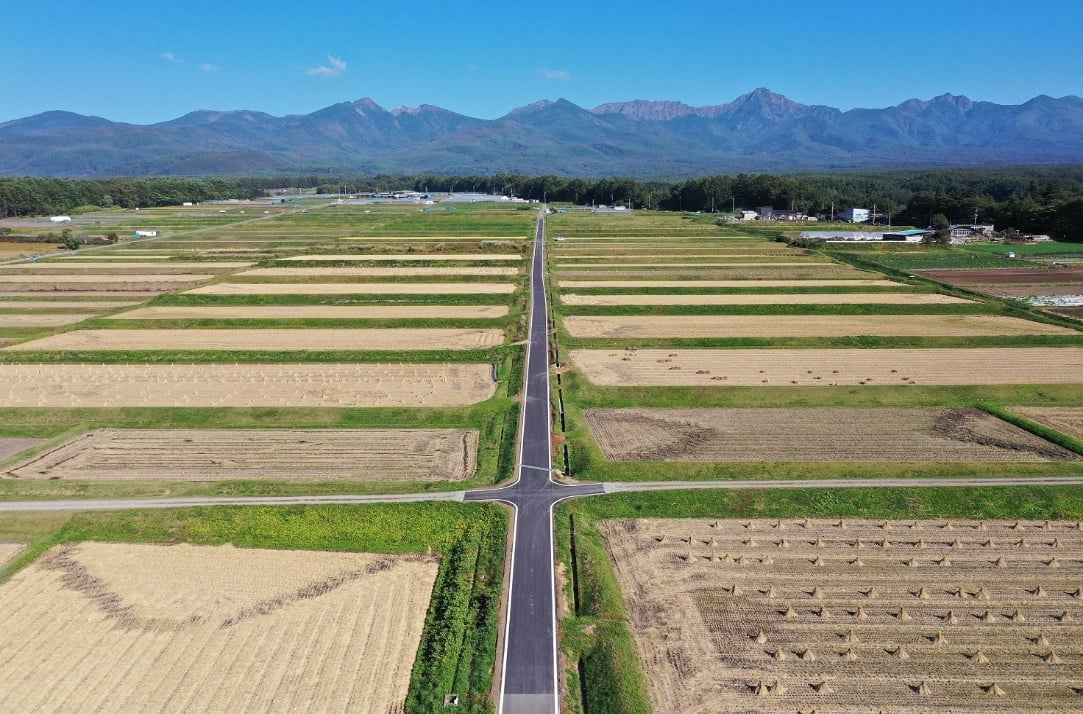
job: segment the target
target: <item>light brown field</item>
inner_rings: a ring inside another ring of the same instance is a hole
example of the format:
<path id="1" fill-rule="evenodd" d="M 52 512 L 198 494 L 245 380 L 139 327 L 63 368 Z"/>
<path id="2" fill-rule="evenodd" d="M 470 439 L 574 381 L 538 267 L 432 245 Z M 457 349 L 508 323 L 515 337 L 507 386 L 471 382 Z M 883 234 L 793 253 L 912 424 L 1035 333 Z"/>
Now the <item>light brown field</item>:
<path id="1" fill-rule="evenodd" d="M 134 320 L 157 319 L 181 320 L 196 319 L 490 319 L 504 317 L 509 313 L 509 307 L 500 305 L 480 306 L 425 305 L 331 306 L 320 305 L 306 306 L 286 306 L 263 305 L 257 306 L 145 307 L 113 315 L 108 319 L 127 319 Z"/>
<path id="2" fill-rule="evenodd" d="M 0 241 L 0 260 L 13 260 L 27 257 L 35 255 L 50 254 L 58 252 L 59 246 L 54 244 L 31 242 L 12 242 Z"/>
<path id="3" fill-rule="evenodd" d="M 711 294 L 701 295 L 683 294 L 665 295 L 643 294 L 607 295 L 588 295 L 571 293 L 559 296 L 565 305 L 598 306 L 629 305 L 761 305 L 784 304 L 883 304 L 916 305 L 961 304 L 971 301 L 946 295 L 927 293 L 833 293 L 811 294 Z"/>
<path id="4" fill-rule="evenodd" d="M 806 268 L 839 268 L 846 267 L 832 262 L 817 261 L 787 262 L 782 261 L 760 262 L 740 262 L 736 261 L 724 262 L 699 262 L 659 261 L 644 263 L 614 261 L 603 263 L 587 263 L 571 262 L 564 260 L 557 263 L 557 272 L 565 272 L 569 269 L 612 269 L 619 270 L 629 268 L 649 268 L 666 271 L 688 268 L 718 268 L 731 269 L 751 267 L 756 268 L 762 268 L 766 267 L 775 268 L 799 267 Z M 845 271 L 850 273 L 850 268 Z"/>
<path id="5" fill-rule="evenodd" d="M 14 437 L 0 437 L 0 462 L 39 444 L 44 443 L 45 439 L 36 438 Z"/>
<path id="6" fill-rule="evenodd" d="M 463 253 L 428 253 L 358 254 L 354 254 L 317 254 L 292 256 L 280 259 L 284 261 L 320 262 L 325 261 L 357 261 L 364 262 L 387 261 L 403 262 L 424 261 L 521 261 L 523 256 L 517 254 Z"/>
<path id="7" fill-rule="evenodd" d="M 0 327 L 50 327 L 71 324 L 88 319 L 92 315 L 84 314 L 38 313 L 18 314 L 6 314 L 0 313 Z M 5 303 L 0 303 L 0 308 L 5 307 Z"/>
<path id="8" fill-rule="evenodd" d="M 64 300 L 0 300 L 0 310 L 16 309 L 23 310 L 58 309 L 108 309 L 128 307 L 142 304 L 136 301 L 117 301 L 95 300 L 84 301 Z"/>
<path id="9" fill-rule="evenodd" d="M 440 242 L 453 241 L 458 242 L 483 241 L 487 243 L 512 241 L 519 242 L 530 240 L 530 236 L 500 236 L 478 235 L 432 235 L 410 236 L 386 235 L 370 235 L 368 236 L 349 236 L 336 238 L 336 240 L 355 241 L 374 241 L 378 242 L 389 241 L 421 241 Z"/>
<path id="10" fill-rule="evenodd" d="M 237 273 L 236 277 L 350 277 L 431 276 L 510 276 L 519 274 L 519 268 L 498 266 L 464 267 L 426 267 L 372 267 L 258 268 Z"/>
<path id="11" fill-rule="evenodd" d="M 460 481 L 470 477 L 476 469 L 478 434 L 475 430 L 447 429 L 271 430 L 147 430 L 103 429 L 82 434 L 7 470 L 3 476 L 24 479 L 46 479 L 172 481 L 269 480 L 311 481 Z"/>
<path id="12" fill-rule="evenodd" d="M 343 294 L 512 294 L 517 287 L 512 283 L 482 283 L 446 282 L 444 283 L 234 283 L 219 283 L 185 291 L 189 294 L 242 295 L 318 295 Z"/>
<path id="13" fill-rule="evenodd" d="M 791 712 L 1057 712 L 1078 711 L 1083 678 L 1083 632 L 1079 582 L 1083 576 L 1083 533 L 1076 522 L 920 522 L 769 520 L 742 521 L 640 519 L 600 523 L 625 598 L 655 713 L 696 714 L 724 711 Z"/>
<path id="14" fill-rule="evenodd" d="M 256 550 L 181 544 L 173 546 L 83 543 L 57 546 L 0 587 L 5 606 L 0 621 L 5 643 L 0 685 L 8 711 L 248 711 L 291 712 L 300 711 L 401 712 L 438 566 L 432 556 Z"/>
<path id="15" fill-rule="evenodd" d="M 172 271 L 183 272 L 192 270 L 209 271 L 238 269 L 252 266 L 252 261 L 238 262 L 215 261 L 183 262 L 114 262 L 113 256 L 104 259 L 60 262 L 56 261 L 25 263 L 0 267 L 0 279 L 6 279 L 7 274 L 34 273 L 38 274 L 59 273 L 78 273 L 108 275 L 121 275 L 129 272 L 144 273 L 155 275 L 167 274 Z"/>
<path id="16" fill-rule="evenodd" d="M 1053 428 L 1063 433 L 1078 439 L 1083 439 L 1083 407 L 1049 407 L 1011 406 L 1010 410 L 1027 418 Z"/>
<path id="17" fill-rule="evenodd" d="M 555 275 L 562 280 L 588 280 L 685 279 L 691 281 L 711 279 L 723 280 L 728 279 L 751 281 L 790 280 L 856 280 L 868 276 L 868 272 L 831 264 L 811 264 L 802 268 L 746 268 L 735 265 L 723 268 L 686 268 L 677 264 L 666 264 L 647 269 L 625 269 L 621 266 L 612 266 L 608 269 L 581 270 L 576 266 L 567 266 L 555 271 Z"/>
<path id="18" fill-rule="evenodd" d="M 1077 455 L 984 412 L 970 408 L 850 408 L 814 407 L 806 408 L 626 409 L 591 409 L 583 413 L 606 458 L 617 461 L 773 462 L 878 461 L 919 462 L 1019 462 L 1081 460 Z"/>
<path id="19" fill-rule="evenodd" d="M 104 274 L 48 275 L 36 274 L 0 275 L 0 284 L 17 284 L 36 283 L 41 285 L 92 283 L 100 284 L 115 283 L 179 283 L 205 280 L 215 277 L 211 274 L 198 274 L 184 273 L 182 274 Z"/>
<path id="20" fill-rule="evenodd" d="M 17 556 L 25 549 L 25 544 L 12 542 L 0 542 L 0 568 Z"/>
<path id="21" fill-rule="evenodd" d="M 1006 384 L 1076 384 L 1083 373 L 1083 348 L 1003 348 L 834 349 L 744 349 L 722 350 L 699 349 L 663 350 L 570 350 L 570 361 L 593 383 L 604 386 L 851 386 Z"/>
<path id="22" fill-rule="evenodd" d="M 232 329 L 186 329 L 76 330 L 25 342 L 5 348 L 14 351 L 65 350 L 229 350 L 315 351 L 328 350 L 427 350 L 438 349 L 459 350 L 480 349 L 498 345 L 504 342 L 504 331 L 494 328 L 376 328 L 342 329 L 337 328 L 249 329 L 236 328 Z"/>
<path id="23" fill-rule="evenodd" d="M 889 280 L 873 279 L 815 280 L 761 280 L 757 279 L 735 280 L 700 280 L 558 280 L 560 288 L 791 288 L 814 287 L 897 287 L 905 284 Z"/>
<path id="24" fill-rule="evenodd" d="M 1018 318 L 988 315 L 737 315 L 684 316 L 570 316 L 563 319 L 564 327 L 572 337 L 590 338 L 657 337 L 691 338 L 782 337 L 896 336 L 986 336 L 1078 334 L 1077 330 Z"/>
<path id="25" fill-rule="evenodd" d="M 419 364 L 323 363 L 301 364 L 216 364 L 161 365 L 33 364 L 0 364 L 0 407 L 183 407 L 412 407 L 467 406 L 490 398 L 496 392 L 489 364 Z"/>
<path id="26" fill-rule="evenodd" d="M 65 299 L 75 297 L 86 297 L 107 298 L 111 297 L 132 298 L 148 298 L 157 296 L 161 291 L 155 290 L 148 290 L 143 286 L 130 290 L 116 290 L 114 285 L 108 289 L 96 290 L 65 289 L 61 292 L 58 288 L 51 288 L 57 291 L 57 296 Z M 50 288 L 37 289 L 33 286 L 25 287 L 20 291 L 0 290 L 0 298 L 36 298 L 47 297 L 41 292 L 50 290 Z M 6 302 L 3 304 L 15 304 Z M 117 304 L 126 304 L 122 302 Z"/>

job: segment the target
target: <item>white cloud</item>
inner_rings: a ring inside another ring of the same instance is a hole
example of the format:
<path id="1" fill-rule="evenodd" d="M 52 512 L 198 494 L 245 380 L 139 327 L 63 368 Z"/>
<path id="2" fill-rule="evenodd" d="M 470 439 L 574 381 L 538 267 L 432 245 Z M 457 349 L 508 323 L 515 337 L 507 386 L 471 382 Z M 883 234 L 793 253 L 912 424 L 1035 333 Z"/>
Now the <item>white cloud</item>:
<path id="1" fill-rule="evenodd" d="M 221 68 L 216 65 L 208 63 L 204 63 L 199 65 L 199 69 L 206 73 L 214 73 L 218 72 Z"/>
<path id="2" fill-rule="evenodd" d="M 328 65 L 323 65 L 307 69 L 306 74 L 310 76 L 316 76 L 326 78 L 338 77 L 346 71 L 347 63 L 341 59 L 328 54 Z"/>
<path id="3" fill-rule="evenodd" d="M 174 64 L 178 64 L 182 62 L 182 61 L 174 55 L 174 53 L 168 51 L 161 54 L 161 57 L 167 61 Z"/>
<path id="4" fill-rule="evenodd" d="M 565 69 L 549 70 L 543 69 L 538 72 L 546 79 L 560 81 L 569 81 L 571 77 L 570 73 Z"/>

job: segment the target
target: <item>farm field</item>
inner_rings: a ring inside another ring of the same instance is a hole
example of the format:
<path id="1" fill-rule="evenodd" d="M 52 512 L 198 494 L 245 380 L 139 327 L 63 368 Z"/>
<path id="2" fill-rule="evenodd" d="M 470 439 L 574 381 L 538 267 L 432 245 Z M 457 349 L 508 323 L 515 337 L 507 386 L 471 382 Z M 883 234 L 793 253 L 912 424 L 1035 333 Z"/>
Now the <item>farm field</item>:
<path id="1" fill-rule="evenodd" d="M 966 286 L 976 285 L 1045 284 L 1072 284 L 1083 285 L 1083 268 L 1024 268 L 1020 269 L 1002 268 L 989 270 L 968 269 L 958 270 L 932 270 L 918 271 L 917 274 L 937 281 Z"/>
<path id="2" fill-rule="evenodd" d="M 1077 711 L 1083 650 L 1079 580 L 1083 573 L 1083 533 L 1076 522 L 819 520 L 797 519 L 758 520 L 652 519 L 610 521 L 599 524 L 627 603 L 637 650 L 647 676 L 654 712 L 774 711 L 852 711 L 871 707 L 885 711 Z"/>
<path id="3" fill-rule="evenodd" d="M 889 317 L 853 315 L 714 315 L 710 316 L 571 316 L 564 318 L 564 326 L 570 336 L 579 338 L 632 337 L 644 338 L 659 337 L 689 338 L 698 337 L 826 337 L 868 335 L 873 336 L 966 336 L 1078 334 L 1073 329 L 1009 317 L 980 315 L 894 315 Z"/>
<path id="4" fill-rule="evenodd" d="M 1011 411 L 1067 434 L 1077 439 L 1083 439 L 1083 407 L 1045 407 L 1023 406 L 1010 406 Z"/>
<path id="5" fill-rule="evenodd" d="M 446 364 L 297 363 L 251 364 L 210 363 L 206 364 L 0 364 L 0 407 L 185 407 L 208 406 L 241 407 L 317 407 L 466 406 L 490 399 L 496 391 L 491 365 L 466 363 Z"/>
<path id="6" fill-rule="evenodd" d="M 86 274 L 119 275 L 133 273 L 164 274 L 189 272 L 193 270 L 202 271 L 227 271 L 249 267 L 254 264 L 249 261 L 203 261 L 189 262 L 179 261 L 157 262 L 114 262 L 113 258 L 98 256 L 94 260 L 84 259 L 77 261 L 44 261 L 7 265 L 0 267 L 0 279 L 5 279 L 9 275 L 26 273 L 45 274 Z"/>
<path id="7" fill-rule="evenodd" d="M 432 295 L 510 294 L 516 291 L 515 283 L 479 283 L 457 282 L 435 283 L 309 283 L 217 283 L 186 291 L 187 294 L 208 295 L 337 295 L 341 294 Z"/>
<path id="8" fill-rule="evenodd" d="M 428 254 L 406 253 L 366 254 L 311 254 L 290 256 L 281 259 L 282 261 L 297 262 L 396 262 L 477 261 L 493 262 L 522 261 L 522 256 L 518 254 L 500 253 L 436 253 Z"/>
<path id="9" fill-rule="evenodd" d="M 18 242 L 0 241 L 0 261 L 15 260 L 36 255 L 43 255 L 58 252 L 59 245 L 55 244 L 32 242 Z"/>
<path id="10" fill-rule="evenodd" d="M 498 305 L 459 306 L 451 305 L 387 305 L 331 306 L 320 305 L 304 306 L 261 305 L 255 306 L 145 307 L 113 315 L 108 319 L 127 320 L 161 319 L 166 320 L 206 320 L 311 319 L 493 319 L 507 316 L 509 310 L 508 306 Z"/>
<path id="11" fill-rule="evenodd" d="M 0 310 L 17 310 L 21 311 L 36 310 L 71 310 L 75 309 L 98 310 L 104 310 L 134 306 L 141 302 L 126 300 L 72 300 L 68 299 L 52 300 L 30 299 L 17 300 L 11 299 L 2 299 L 0 303 Z"/>
<path id="12" fill-rule="evenodd" d="M 38 445 L 44 443 L 45 439 L 36 438 L 14 437 L 0 437 L 0 461 L 10 458 L 28 449 Z"/>
<path id="13" fill-rule="evenodd" d="M 436 558 L 424 556 L 239 549 L 228 546 L 154 545 L 75 543 L 55 547 L 0 587 L 6 607 L 0 616 L 8 661 L 0 677 L 5 703 L 14 710 L 234 710 L 295 711 L 318 703 L 322 710 L 385 712 L 402 710 L 437 570 Z"/>
<path id="14" fill-rule="evenodd" d="M 569 352 L 571 362 L 592 383 L 604 386 L 756 386 L 767 384 L 786 386 L 928 385 L 1009 384 L 1076 384 L 1083 373 L 1083 348 L 980 348 L 865 349 L 793 349 L 673 350 L 657 349 L 630 351 L 576 349 Z"/>
<path id="15" fill-rule="evenodd" d="M 62 326 L 79 322 L 92 316 L 88 314 L 42 313 L 14 314 L 8 314 L 0 313 L 0 328 L 21 327 L 53 327 Z M 1 308 L 5 303 L 0 303 Z"/>
<path id="16" fill-rule="evenodd" d="M 236 277 L 246 278 L 251 277 L 398 277 L 404 276 L 427 277 L 468 276 L 514 276 L 519 274 L 519 268 L 498 266 L 464 267 L 424 266 L 420 267 L 298 267 L 258 268 L 237 273 Z"/>
<path id="17" fill-rule="evenodd" d="M 322 351 L 337 351 L 374 349 L 395 351 L 432 349 L 469 350 L 497 346 L 505 340 L 501 329 L 449 328 L 383 328 L 337 329 L 315 328 L 281 329 L 236 329 L 77 330 L 14 345 L 4 349 L 20 351 L 136 350 Z"/>
<path id="18" fill-rule="evenodd" d="M 74 274 L 52 275 L 30 274 L 0 274 L 0 285 L 11 284 L 35 286 L 27 289 L 46 290 L 63 289 L 51 287 L 54 285 L 71 284 L 99 284 L 103 285 L 137 283 L 188 283 L 212 279 L 214 274 L 203 274 L 181 273 L 174 274 L 122 273 L 110 274 L 98 273 L 96 274 Z"/>
<path id="19" fill-rule="evenodd" d="M 634 294 L 601 295 L 568 293 L 560 296 L 560 300 L 564 305 L 575 306 L 660 305 L 685 305 L 689 306 L 710 305 L 855 305 L 873 304 L 894 305 L 932 305 L 969 304 L 973 302 L 962 298 L 932 293 L 831 293 L 811 294 L 799 293 L 753 294 Z"/>
<path id="20" fill-rule="evenodd" d="M 650 409 L 586 409 L 584 417 L 607 459 L 622 461 L 693 461 L 716 462 L 751 461 L 778 462 L 890 461 L 917 462 L 1083 461 L 1080 456 L 993 416 L 975 409 L 921 408 L 806 408 Z"/>
<path id="21" fill-rule="evenodd" d="M 707 279 L 722 280 L 730 279 L 750 281 L 773 280 L 858 280 L 870 278 L 870 273 L 829 264 L 811 264 L 807 267 L 795 268 L 778 267 L 770 268 L 749 268 L 734 266 L 722 268 L 688 268 L 678 265 L 669 264 L 642 269 L 624 269 L 619 266 L 612 266 L 606 269 L 579 269 L 575 267 L 566 267 L 552 271 L 559 280 L 600 280 L 607 279 L 624 280 L 645 279 L 649 278 L 695 280 Z"/>
<path id="22" fill-rule="evenodd" d="M 25 479 L 66 479 L 172 481 L 249 479 L 311 481 L 462 481 L 473 475 L 477 464 L 478 431 L 455 429 L 272 430 L 128 430 L 106 429 L 87 432 L 5 470 L 3 477 Z"/>
<path id="23" fill-rule="evenodd" d="M 846 287 L 862 288 L 875 287 L 899 287 L 905 285 L 896 281 L 874 278 L 870 279 L 825 280 L 805 279 L 791 279 L 779 280 L 761 279 L 715 280 L 690 279 L 686 280 L 575 280 L 561 279 L 557 281 L 559 288 L 745 288 L 803 288 Z"/>
<path id="24" fill-rule="evenodd" d="M 25 544 L 13 542 L 0 542 L 0 568 L 6 565 L 6 563 L 22 552 L 25 548 Z"/>

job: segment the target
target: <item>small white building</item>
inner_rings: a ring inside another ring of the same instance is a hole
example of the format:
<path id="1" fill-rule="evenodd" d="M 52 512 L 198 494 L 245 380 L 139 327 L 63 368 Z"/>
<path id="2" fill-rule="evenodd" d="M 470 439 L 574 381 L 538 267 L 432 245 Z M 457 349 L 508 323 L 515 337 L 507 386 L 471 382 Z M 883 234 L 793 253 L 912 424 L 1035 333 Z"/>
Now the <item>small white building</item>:
<path id="1" fill-rule="evenodd" d="M 982 224 L 958 224 L 949 226 L 949 233 L 952 243 L 966 243 L 971 241 L 991 238 L 994 231 L 994 225 Z"/>
<path id="2" fill-rule="evenodd" d="M 49 218 L 50 222 L 55 223 L 64 223 L 71 222 L 71 217 L 64 215 L 59 215 L 57 216 L 53 216 Z"/>
<path id="3" fill-rule="evenodd" d="M 134 232 L 134 237 L 139 238 L 144 238 L 157 237 L 158 233 L 157 231 L 149 230 L 144 230 L 140 231 L 138 230 Z"/>
<path id="4" fill-rule="evenodd" d="M 842 221 L 854 223 L 862 223 L 866 222 L 870 219 L 871 213 L 870 209 L 864 208 L 848 208 L 842 210 L 837 213 L 837 219 Z"/>
<path id="5" fill-rule="evenodd" d="M 739 220 L 744 221 L 753 221 L 758 219 L 759 215 L 756 211 L 748 210 L 740 210 L 740 216 Z"/>

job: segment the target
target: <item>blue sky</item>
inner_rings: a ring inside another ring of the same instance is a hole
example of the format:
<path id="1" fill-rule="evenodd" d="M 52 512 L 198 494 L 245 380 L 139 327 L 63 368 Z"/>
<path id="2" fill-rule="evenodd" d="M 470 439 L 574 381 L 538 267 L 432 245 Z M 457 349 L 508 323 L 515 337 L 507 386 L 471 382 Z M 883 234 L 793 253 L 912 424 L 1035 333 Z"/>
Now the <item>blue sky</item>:
<path id="1" fill-rule="evenodd" d="M 582 106 L 635 99 L 675 100 L 694 105 L 722 104 L 761 85 L 799 102 L 841 107 L 882 107 L 950 92 L 1004 104 L 1018 104 L 1036 95 L 1083 95 L 1083 2 L 1039 0 L 1030 3 L 959 0 L 893 2 L 844 0 L 753 2 L 660 1 L 515 3 L 478 0 L 458 3 L 369 1 L 333 3 L 227 0 L 162 3 L 58 0 L 50 3 L 9 1 L 0 15 L 0 122 L 56 108 L 141 124 L 167 120 L 197 109 L 253 109 L 277 115 L 307 113 L 334 103 L 370 97 L 386 108 L 432 103 L 473 117 L 494 118 L 526 103 L 563 97 Z"/>

